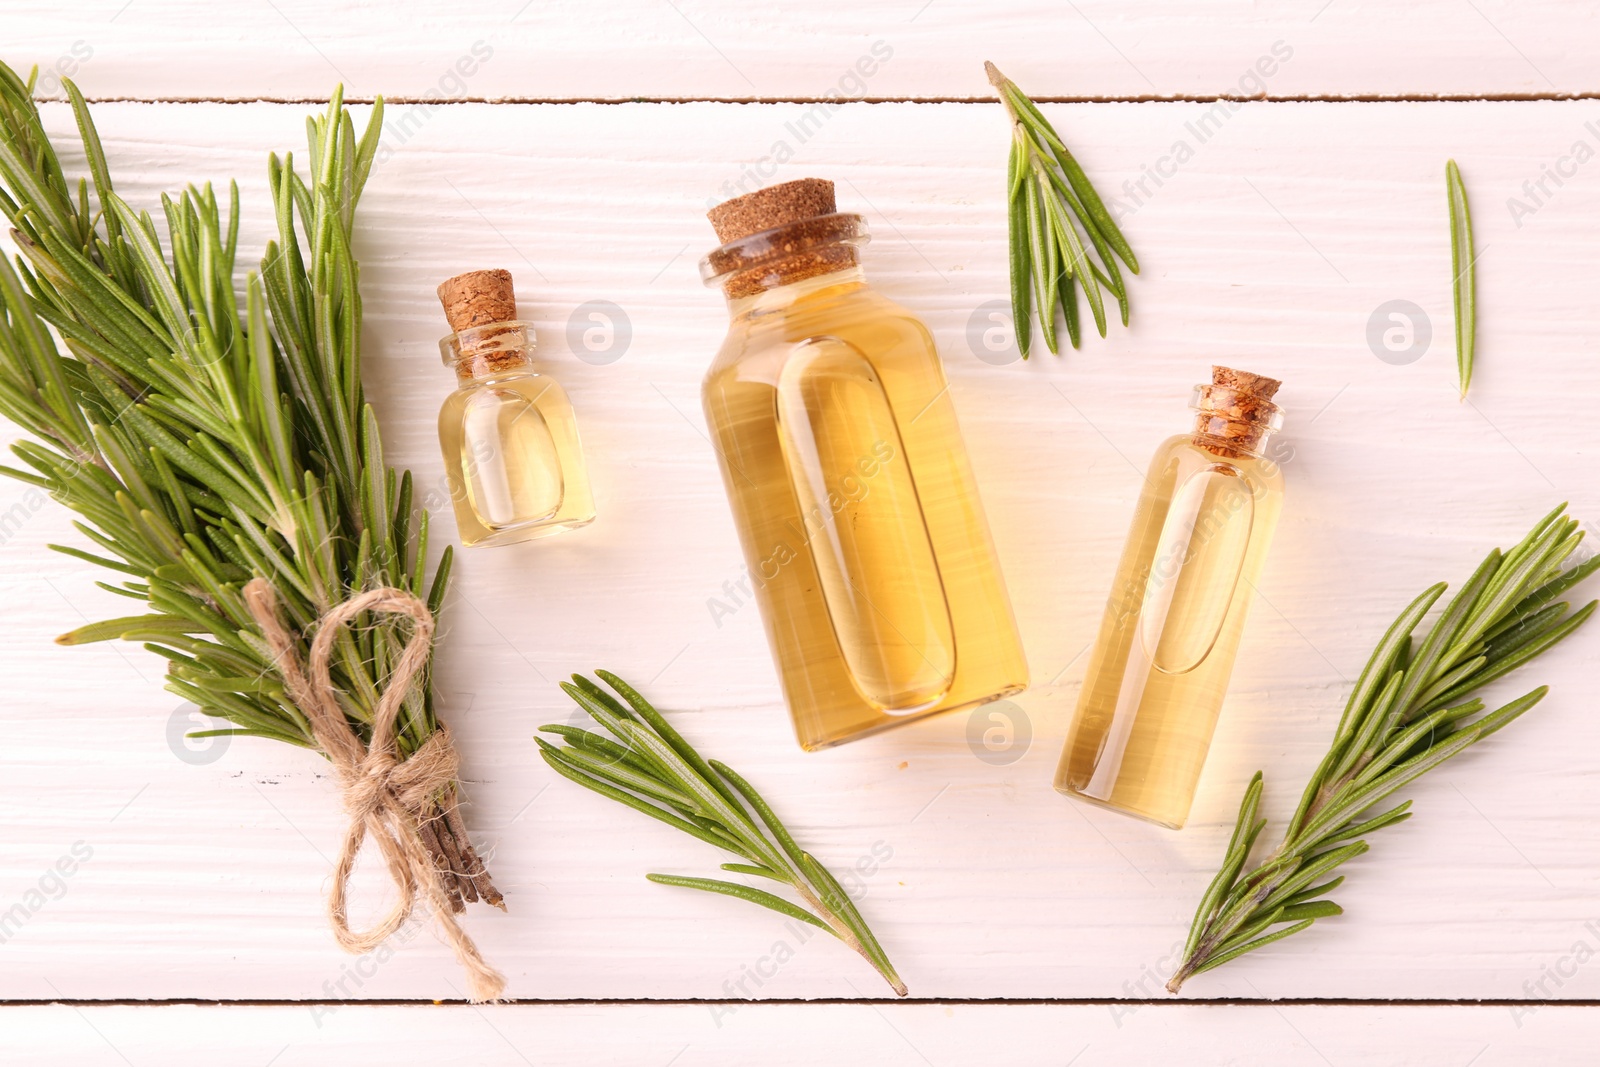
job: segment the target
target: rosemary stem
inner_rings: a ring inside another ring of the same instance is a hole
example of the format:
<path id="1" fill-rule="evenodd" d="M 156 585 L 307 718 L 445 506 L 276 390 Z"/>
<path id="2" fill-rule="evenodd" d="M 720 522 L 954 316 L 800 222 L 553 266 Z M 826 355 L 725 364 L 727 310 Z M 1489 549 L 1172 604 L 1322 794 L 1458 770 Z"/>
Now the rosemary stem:
<path id="1" fill-rule="evenodd" d="M 540 731 L 558 736 L 566 748 L 539 738 L 540 754 L 551 767 L 566 778 L 750 862 L 725 863 L 722 870 L 774 880 L 791 887 L 807 907 L 746 884 L 688 876 L 649 874 L 650 881 L 742 899 L 829 931 L 872 966 L 901 997 L 908 990 L 840 882 L 797 843 L 770 806 L 747 780 L 721 762 L 705 759 L 644 697 L 616 675 L 601 670 L 598 675 L 627 702 L 628 707 L 580 674 L 560 687 L 615 739 L 607 739 L 572 725 L 546 725 Z"/>

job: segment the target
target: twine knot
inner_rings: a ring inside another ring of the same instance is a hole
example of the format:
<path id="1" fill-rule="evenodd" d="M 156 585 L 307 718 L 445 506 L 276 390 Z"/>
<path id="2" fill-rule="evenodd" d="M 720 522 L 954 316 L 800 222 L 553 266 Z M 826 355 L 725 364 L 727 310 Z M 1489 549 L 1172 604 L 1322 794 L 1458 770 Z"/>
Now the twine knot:
<path id="1" fill-rule="evenodd" d="M 345 783 L 344 804 L 352 819 L 362 819 L 377 814 L 386 800 L 383 793 L 390 792 L 390 776 L 400 763 L 385 753 L 369 753 L 350 780 Z"/>
<path id="2" fill-rule="evenodd" d="M 387 587 L 361 592 L 328 610 L 317 623 L 309 654 L 309 675 L 299 660 L 294 639 L 279 619 L 277 596 L 267 580 L 257 577 L 244 586 L 243 596 L 266 641 L 291 699 L 307 718 L 315 741 L 334 767 L 350 822 L 335 868 L 327 905 L 328 919 L 339 944 L 353 955 L 373 951 L 401 927 L 413 910 L 419 886 L 456 955 L 467 972 L 472 1000 L 479 1002 L 499 999 L 505 979 L 487 963 L 458 921 L 441 882 L 441 873 L 423 840 L 430 821 L 441 817 L 459 774 L 459 758 L 447 730 L 441 725 L 415 753 L 402 760 L 397 751 L 398 723 L 413 681 L 425 667 L 432 650 L 435 619 L 425 603 L 405 590 Z M 335 700 L 331 669 L 334 643 L 341 629 L 359 614 L 370 611 L 410 616 L 413 632 L 379 697 L 371 723 L 371 741 L 365 745 Z M 347 917 L 347 887 L 357 857 L 368 837 L 376 842 L 399 894 L 391 913 L 365 931 L 352 930 Z"/>

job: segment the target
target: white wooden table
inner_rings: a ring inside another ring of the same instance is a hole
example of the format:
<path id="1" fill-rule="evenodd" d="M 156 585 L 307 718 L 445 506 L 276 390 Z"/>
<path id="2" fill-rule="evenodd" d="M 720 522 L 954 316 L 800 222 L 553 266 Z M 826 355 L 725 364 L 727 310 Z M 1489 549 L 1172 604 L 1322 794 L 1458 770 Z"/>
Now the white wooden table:
<path id="1" fill-rule="evenodd" d="M 1549 682 L 1554 692 L 1527 720 L 1412 789 L 1418 817 L 1377 837 L 1338 895 L 1348 914 L 1166 996 L 1159 988 L 1251 773 L 1266 770 L 1268 814 L 1281 821 L 1322 749 L 1364 656 L 1398 608 L 1425 584 L 1464 573 L 1562 498 L 1600 532 L 1600 312 L 1600 104 L 1594 97 L 1600 14 L 1572 0 L 1410 2 L 986 4 L 971 0 L 783 6 L 691 0 L 486 5 L 94 0 L 75 6 L 20 0 L 0 14 L 0 58 L 74 76 L 91 100 L 122 195 L 142 207 L 188 180 L 241 181 L 250 262 L 265 239 L 265 154 L 303 146 L 303 118 L 341 80 L 354 98 L 388 97 L 392 129 L 360 210 L 368 380 L 393 461 L 442 486 L 432 418 L 452 380 L 437 363 L 435 283 L 460 270 L 505 265 L 580 413 L 601 518 L 572 537 L 462 555 L 445 620 L 438 684 L 470 776 L 468 817 L 511 908 L 468 918 L 518 1003 L 468 1007 L 450 953 L 426 933 L 358 974 L 327 933 L 321 906 L 342 817 L 320 758 L 251 739 L 198 752 L 173 735 L 193 725 L 138 647 L 58 648 L 53 635 L 120 609 L 84 566 L 45 547 L 74 537 L 65 512 L 17 483 L 0 482 L 1 908 L 44 897 L 0 949 L 0 1061 L 19 1064 L 642 1063 L 822 1062 L 1120 1064 L 1151 1057 L 1252 1064 L 1593 1062 L 1600 980 L 1596 673 L 1600 631 L 1591 629 L 1496 691 Z M 923 315 L 939 339 L 1032 664 L 1015 746 L 997 760 L 969 746 L 967 716 L 945 717 L 819 755 L 795 747 L 755 610 L 711 611 L 742 566 L 697 402 L 699 378 L 726 325 L 720 296 L 700 286 L 695 262 L 714 243 L 703 210 L 741 182 L 827 176 L 875 233 L 865 261 L 876 284 Z M 1066 801 L 1048 787 L 1144 463 L 1158 440 L 1185 425 L 1187 392 L 1217 360 L 1286 379 L 1289 500 L 1190 827 L 1178 835 Z M 911 988 L 912 1003 L 890 1003 L 876 976 L 839 947 L 811 942 L 757 987 L 783 921 L 756 908 L 647 884 L 644 871 L 710 872 L 712 850 L 557 779 L 535 755 L 534 728 L 573 715 L 555 680 L 599 665 L 638 681 L 690 737 L 755 780 L 835 870 L 887 849 L 861 904 Z M 1119 197 L 1145 273 L 1133 283 L 1134 325 L 1067 355 L 994 366 L 968 342 L 973 312 L 1006 294 L 1001 175 L 1008 132 L 981 73 L 990 58 L 1040 98 L 1103 192 Z M 1467 175 L 1481 256 L 1479 371 L 1468 404 L 1455 401 L 1443 165 L 1453 156 Z M 1411 300 L 1431 324 L 1432 343 L 1411 363 L 1381 361 L 1367 342 L 1369 317 L 1389 300 Z M 577 306 L 600 298 L 622 307 L 632 331 L 620 360 L 575 359 L 566 327 Z M 804 111 L 844 98 L 804 139 L 790 127 Z M 59 885 L 44 873 L 75 848 L 90 855 Z M 53 103 L 46 122 L 66 143 L 72 117 Z"/>

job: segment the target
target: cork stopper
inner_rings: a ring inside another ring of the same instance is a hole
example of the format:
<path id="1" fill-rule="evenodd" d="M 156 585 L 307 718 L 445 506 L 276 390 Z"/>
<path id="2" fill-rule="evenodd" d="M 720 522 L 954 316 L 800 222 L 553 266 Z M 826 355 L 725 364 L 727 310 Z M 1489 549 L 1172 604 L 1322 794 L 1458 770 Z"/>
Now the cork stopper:
<path id="1" fill-rule="evenodd" d="M 858 215 L 837 213 L 833 182 L 823 179 L 807 178 L 780 184 L 737 197 L 710 210 L 707 215 L 723 245 L 702 262 L 702 273 L 708 282 L 720 285 L 729 297 L 749 296 L 764 290 L 852 267 L 860 260 L 856 245 L 866 242 L 866 228 Z"/>
<path id="2" fill-rule="evenodd" d="M 754 234 L 805 219 L 834 214 L 837 209 L 833 182 L 824 179 L 805 178 L 768 187 L 727 201 L 711 209 L 707 214 L 721 242 L 726 244 Z"/>
<path id="3" fill-rule="evenodd" d="M 462 273 L 440 284 L 436 291 L 452 331 L 440 344 L 446 364 L 454 364 L 459 379 L 466 380 L 499 374 L 526 365 L 532 344 L 530 332 L 517 319 L 515 295 L 511 273 L 500 268 Z"/>
<path id="4" fill-rule="evenodd" d="M 1270 401 L 1282 385 L 1281 381 L 1261 375 L 1226 367 L 1214 365 L 1212 369 L 1212 383 L 1264 400 Z"/>
<path id="5" fill-rule="evenodd" d="M 1232 458 L 1259 452 L 1265 440 L 1282 425 L 1282 409 L 1271 401 L 1283 382 L 1265 376 L 1222 366 L 1212 366 L 1212 383 L 1197 387 L 1195 398 L 1197 444 L 1217 455 Z"/>
<path id="6" fill-rule="evenodd" d="M 437 287 L 436 292 L 452 330 L 457 333 L 476 327 L 516 319 L 516 305 L 511 274 L 502 268 L 467 272 L 448 279 Z"/>

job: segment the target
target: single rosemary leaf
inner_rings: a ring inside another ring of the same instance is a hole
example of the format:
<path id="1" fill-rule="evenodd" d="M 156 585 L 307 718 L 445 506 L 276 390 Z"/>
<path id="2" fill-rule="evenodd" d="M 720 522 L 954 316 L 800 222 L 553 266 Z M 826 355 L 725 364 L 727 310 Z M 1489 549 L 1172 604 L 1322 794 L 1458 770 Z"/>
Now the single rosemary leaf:
<path id="1" fill-rule="evenodd" d="M 209 626 L 163 614 L 151 614 L 106 620 L 86 625 L 56 638 L 56 643 L 64 645 L 77 645 L 124 638 L 126 634 L 137 633 L 144 640 L 158 640 L 160 635 L 171 633 L 210 633 Z"/>
<path id="2" fill-rule="evenodd" d="M 1075 350 L 1081 344 L 1081 329 L 1080 314 L 1077 301 L 1077 284 L 1074 278 L 1063 270 L 1058 281 L 1059 298 L 1064 314 L 1069 342 Z"/>
<path id="3" fill-rule="evenodd" d="M 1048 349 L 1054 354 L 1058 352 L 1055 328 L 1055 311 L 1058 288 L 1055 279 L 1059 250 L 1048 232 L 1048 223 L 1042 223 L 1042 208 L 1039 191 L 1031 180 L 1026 180 L 1023 189 L 1024 204 L 1020 210 L 1021 225 L 1026 234 L 1027 259 L 1032 266 L 1035 301 L 1039 310 L 1040 328 Z M 1017 308 L 1013 307 L 1013 320 L 1017 318 Z"/>
<path id="4" fill-rule="evenodd" d="M 1458 700 L 1558 643 L 1594 614 L 1596 601 L 1569 613 L 1566 603 L 1545 604 L 1598 569 L 1593 558 L 1571 566 L 1566 562 L 1582 536 L 1561 505 L 1542 519 L 1516 547 L 1490 553 L 1457 595 L 1445 605 L 1419 646 L 1412 634 L 1447 588 L 1443 583 L 1428 588 L 1406 607 L 1375 649 L 1352 692 L 1329 750 L 1309 780 L 1282 840 L 1264 860 L 1244 874 L 1253 847 L 1267 820 L 1258 818 L 1264 778 L 1258 771 L 1247 788 L 1223 860 L 1197 908 L 1179 966 L 1166 987 L 1174 993 L 1190 978 L 1343 912 L 1324 896 L 1343 883 L 1343 875 L 1316 886 L 1310 884 L 1368 849 L 1367 835 L 1410 818 L 1411 800 L 1372 816 L 1365 815 L 1374 805 L 1531 710 L 1548 692 L 1543 685 L 1484 715 L 1482 699 Z"/>
<path id="5" fill-rule="evenodd" d="M 782 882 L 782 876 L 768 868 L 758 865 L 733 862 L 726 862 L 720 865 L 721 869 L 733 873 L 739 873 L 766 878 Z"/>
<path id="6" fill-rule="evenodd" d="M 1008 224 L 1009 272 L 1013 313 L 1013 329 L 1019 352 L 1026 359 L 1030 350 L 1032 331 L 1032 300 L 1030 247 L 1025 232 L 1025 213 L 1016 209 L 1023 173 L 1019 166 L 1020 147 L 1014 142 L 1008 162 Z"/>
<path id="7" fill-rule="evenodd" d="M 660 884 L 689 888 L 731 896 L 761 905 L 779 913 L 817 927 L 832 933 L 836 933 L 828 924 L 810 913 L 768 892 L 740 884 L 721 880 L 651 873 L 646 875 L 647 880 Z"/>
<path id="8" fill-rule="evenodd" d="M 542 758 L 563 777 L 740 857 L 738 862 L 724 863 L 721 869 L 787 884 L 811 910 L 762 890 L 722 880 L 659 874 L 646 875 L 650 881 L 737 897 L 830 931 L 872 965 L 901 997 L 908 991 L 847 892 L 825 868 L 799 846 L 773 810 L 749 782 L 722 763 L 704 759 L 641 694 L 611 672 L 598 671 L 617 697 L 579 674 L 560 687 L 612 737 L 607 739 L 570 725 L 550 725 L 539 728 L 566 743 L 560 745 L 538 738 Z"/>
<path id="9" fill-rule="evenodd" d="M 1333 917 L 1343 914 L 1343 908 L 1334 902 L 1327 900 L 1309 900 L 1305 902 L 1285 906 L 1278 914 L 1278 921 L 1295 922 L 1300 920 Z"/>
<path id="10" fill-rule="evenodd" d="M 1291 897 L 1288 903 L 1292 906 L 1299 906 L 1309 902 L 1318 901 L 1343 883 L 1345 877 L 1341 875 L 1321 884 L 1309 888 Z"/>
<path id="11" fill-rule="evenodd" d="M 1475 352 L 1475 258 L 1469 202 L 1458 165 L 1452 158 L 1446 164 L 1446 179 L 1451 238 L 1455 337 L 1459 388 L 1460 396 L 1465 399 L 1472 377 Z"/>

